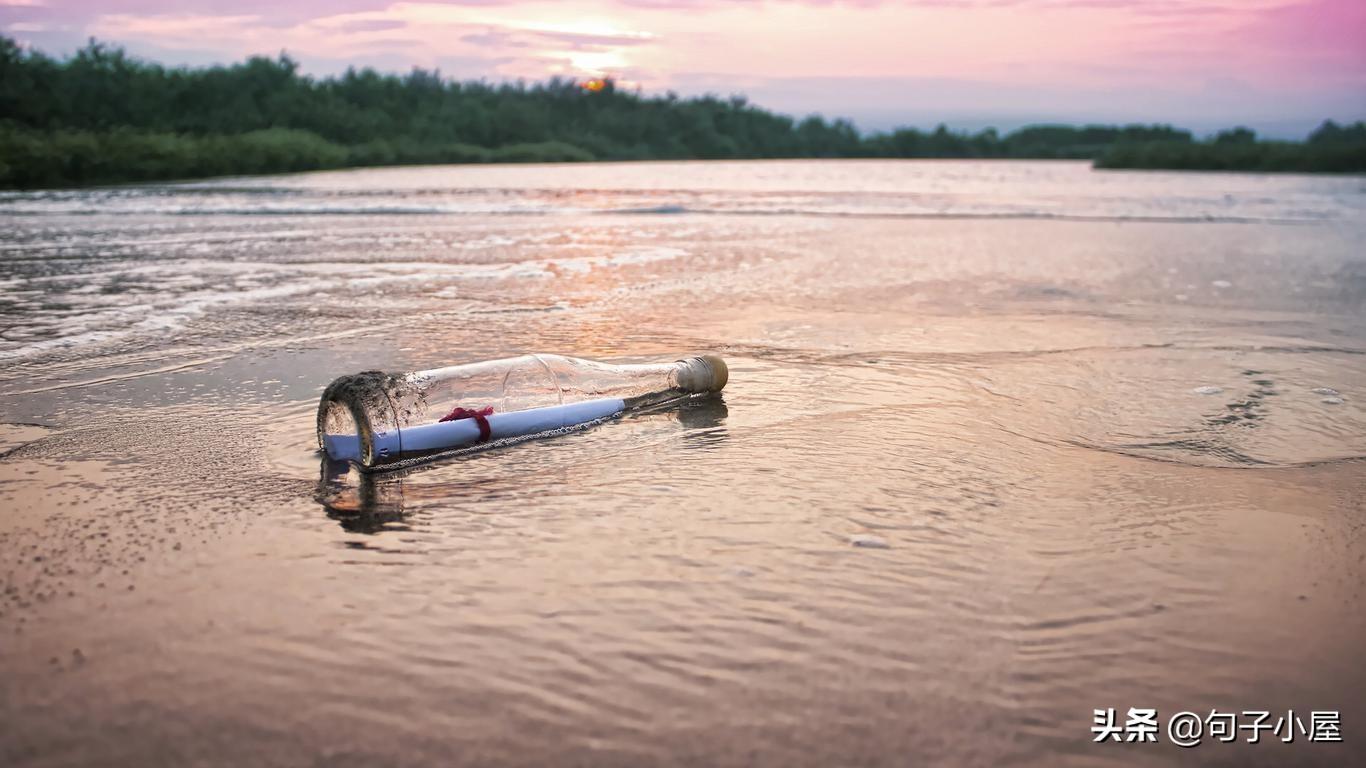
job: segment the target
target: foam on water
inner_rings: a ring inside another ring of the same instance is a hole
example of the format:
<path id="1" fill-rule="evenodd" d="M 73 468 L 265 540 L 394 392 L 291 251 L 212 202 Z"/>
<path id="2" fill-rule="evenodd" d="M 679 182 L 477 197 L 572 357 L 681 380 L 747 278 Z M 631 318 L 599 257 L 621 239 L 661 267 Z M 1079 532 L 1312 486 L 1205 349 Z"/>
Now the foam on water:
<path id="1" fill-rule="evenodd" d="M 681 248 L 629 246 L 605 255 L 580 255 L 499 263 L 470 263 L 433 261 L 371 262 L 278 262 L 251 260 L 162 259 L 132 266 L 36 275 L 9 280 L 14 287 L 0 308 L 14 317 L 14 323 L 0 335 L 0 359 L 31 357 L 52 350 L 88 346 L 139 335 L 163 335 L 178 330 L 211 308 L 258 305 L 289 298 L 370 291 L 379 287 L 412 284 L 432 290 L 437 297 L 454 298 L 462 294 L 460 282 L 558 278 L 564 275 L 684 258 L 688 253 Z M 465 249 L 515 246 L 516 238 L 486 237 L 465 245 Z"/>

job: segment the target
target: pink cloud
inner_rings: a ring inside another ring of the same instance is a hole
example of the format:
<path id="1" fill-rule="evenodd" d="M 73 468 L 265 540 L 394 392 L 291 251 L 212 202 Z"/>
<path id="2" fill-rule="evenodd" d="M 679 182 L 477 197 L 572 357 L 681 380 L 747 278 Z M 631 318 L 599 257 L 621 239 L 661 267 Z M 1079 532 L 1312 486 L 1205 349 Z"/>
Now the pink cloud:
<path id="1" fill-rule="evenodd" d="M 1310 61 L 1323 56 L 1331 57 L 1344 67 L 1356 69 L 1359 75 L 1366 67 L 1366 3 L 1361 0 L 1309 0 L 1276 7 L 1257 17 L 1247 30 L 1250 39 L 1253 43 L 1273 49 L 1302 55 Z"/>

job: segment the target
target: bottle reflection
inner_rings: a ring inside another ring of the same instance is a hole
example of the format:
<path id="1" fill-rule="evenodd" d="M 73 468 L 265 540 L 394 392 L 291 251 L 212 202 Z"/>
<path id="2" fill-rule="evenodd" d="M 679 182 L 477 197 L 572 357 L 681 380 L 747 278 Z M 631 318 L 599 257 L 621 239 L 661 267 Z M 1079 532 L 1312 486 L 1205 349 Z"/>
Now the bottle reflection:
<path id="1" fill-rule="evenodd" d="M 355 533 L 377 533 L 404 519 L 404 494 L 405 472 L 379 473 L 362 472 L 349 462 L 334 461 L 321 453 L 320 477 L 314 497 L 332 519 L 337 520 L 344 530 Z"/>
<path id="2" fill-rule="evenodd" d="M 725 440 L 728 435 L 723 425 L 728 415 L 728 409 L 722 396 L 718 395 L 711 397 L 699 398 L 687 401 L 678 406 L 673 413 L 678 421 L 685 429 L 683 436 L 685 447 L 692 449 L 712 447 Z"/>
<path id="3" fill-rule="evenodd" d="M 407 469 L 385 472 L 364 472 L 350 462 L 335 461 L 320 453 L 320 473 L 313 499 L 348 533 L 375 534 L 407 525 L 408 506 L 451 500 L 475 503 L 480 499 L 515 493 L 524 477 L 506 477 L 493 481 L 486 477 L 476 480 L 467 479 L 461 471 L 453 478 L 453 462 L 478 461 L 487 458 L 476 454 L 454 457 Z M 689 450 L 712 447 L 728 438 L 724 424 L 729 411 L 722 397 L 717 395 L 692 399 L 640 413 L 636 418 L 676 421 L 681 425 L 681 447 Z M 589 471 L 589 465 L 576 465 L 565 471 Z M 514 447 L 498 450 L 519 450 Z"/>

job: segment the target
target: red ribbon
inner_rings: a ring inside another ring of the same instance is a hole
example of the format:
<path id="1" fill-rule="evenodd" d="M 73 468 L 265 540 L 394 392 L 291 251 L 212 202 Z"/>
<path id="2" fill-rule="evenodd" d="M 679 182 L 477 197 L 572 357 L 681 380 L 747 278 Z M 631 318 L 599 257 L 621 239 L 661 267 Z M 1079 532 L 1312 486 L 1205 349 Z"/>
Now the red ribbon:
<path id="1" fill-rule="evenodd" d="M 491 433 L 490 425 L 486 417 L 494 413 L 492 406 L 478 410 L 456 407 L 449 413 L 440 419 L 438 423 L 471 418 L 476 420 L 480 433 L 479 442 L 485 442 L 489 440 Z"/>

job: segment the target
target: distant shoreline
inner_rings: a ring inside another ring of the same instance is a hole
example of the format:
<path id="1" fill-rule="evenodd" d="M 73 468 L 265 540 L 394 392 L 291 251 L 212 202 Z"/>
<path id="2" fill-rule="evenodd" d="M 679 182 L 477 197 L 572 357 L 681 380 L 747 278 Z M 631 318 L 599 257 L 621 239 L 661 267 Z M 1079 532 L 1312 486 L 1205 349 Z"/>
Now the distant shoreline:
<path id="1" fill-rule="evenodd" d="M 759 108 L 740 96 L 650 96 L 618 89 L 612 79 L 580 82 L 559 78 L 536 84 L 457 82 L 420 68 L 402 77 L 364 69 L 321 80 L 301 75 L 293 59 L 256 57 L 228 66 L 169 68 L 127 56 L 122 49 L 94 42 L 62 61 L 0 38 L 0 189 L 44 189 L 368 167 L 459 164 L 661 160 L 862 159 L 1069 159 L 1093 161 L 1095 168 L 1310 173 L 1366 173 L 1366 122 L 1343 126 L 1327 121 L 1302 142 L 1261 141 L 1247 128 L 1233 128 L 1203 141 L 1172 125 L 1032 125 L 1009 132 L 900 129 L 864 135 L 847 120 L 809 116 L 800 120 Z"/>
<path id="2" fill-rule="evenodd" d="M 862 161 L 895 161 L 1054 162 L 1089 163 L 1094 170 L 1128 172 L 1136 171 L 1331 176 L 1366 176 L 1366 169 L 1339 170 L 1335 169 L 1311 170 L 1293 167 L 1281 168 L 1262 168 L 1252 164 L 1242 167 L 1230 167 L 1213 163 L 1206 166 L 1167 164 L 1127 164 L 1123 159 L 1112 161 L 1101 158 L 1015 157 L 970 156 L 942 157 L 857 156 L 853 157 L 743 157 L 721 158 L 638 158 L 634 159 L 575 157 L 555 146 L 528 145 L 506 148 L 502 159 L 495 159 L 500 152 L 487 150 L 489 159 L 459 159 L 380 163 L 304 164 L 294 161 L 284 167 L 262 168 L 245 153 L 242 157 L 245 165 L 239 169 L 203 173 L 152 175 L 148 173 L 155 165 L 129 169 L 123 175 L 111 175 L 52 185 L 0 186 L 0 192 L 37 192 L 102 188 L 115 188 L 164 183 L 186 183 L 244 177 L 270 177 L 306 173 L 374 169 L 455 166 L 486 166 L 667 163 L 784 162 L 797 161 L 835 162 Z M 4 169 L 5 155 L 0 151 L 0 172 Z M 4 148 L 3 129 L 0 127 L 0 149 Z"/>

